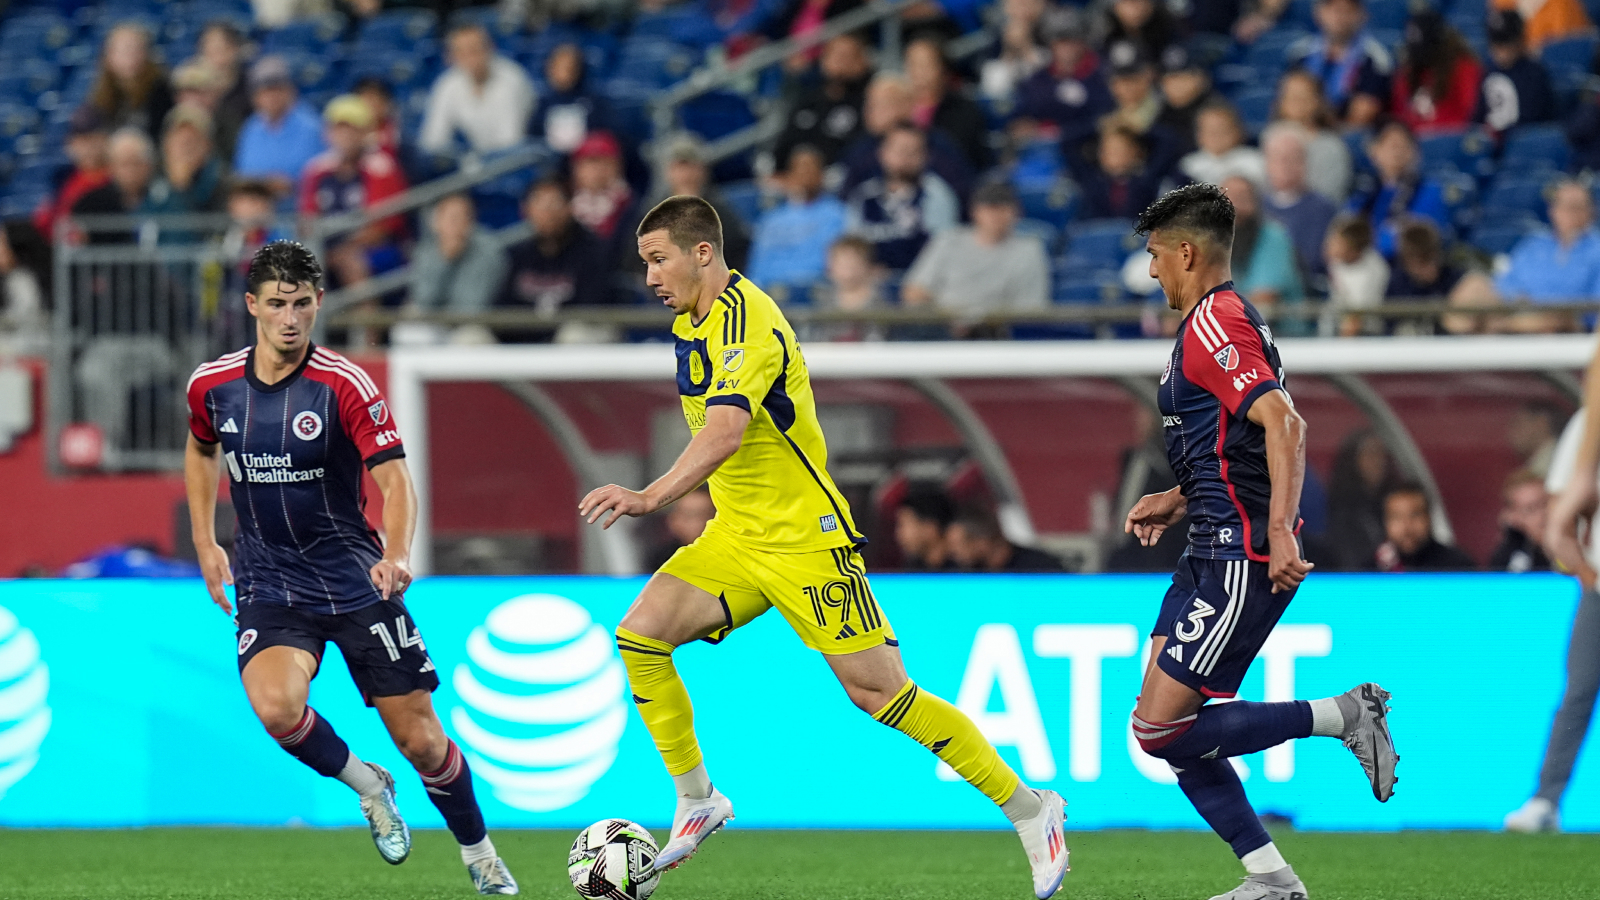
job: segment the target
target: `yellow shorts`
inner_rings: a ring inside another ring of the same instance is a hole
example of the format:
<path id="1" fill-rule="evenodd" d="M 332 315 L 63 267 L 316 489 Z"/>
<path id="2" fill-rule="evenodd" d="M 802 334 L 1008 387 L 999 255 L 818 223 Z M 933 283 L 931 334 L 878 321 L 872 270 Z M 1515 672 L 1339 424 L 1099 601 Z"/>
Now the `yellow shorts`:
<path id="1" fill-rule="evenodd" d="M 847 654 L 886 644 L 897 645 L 893 630 L 871 592 L 861 557 L 855 549 L 846 547 L 799 553 L 776 553 L 760 550 L 709 530 L 689 546 L 681 548 L 659 569 L 717 597 L 723 605 L 727 623 L 705 639 L 714 644 L 775 606 L 806 645 L 828 656 Z"/>

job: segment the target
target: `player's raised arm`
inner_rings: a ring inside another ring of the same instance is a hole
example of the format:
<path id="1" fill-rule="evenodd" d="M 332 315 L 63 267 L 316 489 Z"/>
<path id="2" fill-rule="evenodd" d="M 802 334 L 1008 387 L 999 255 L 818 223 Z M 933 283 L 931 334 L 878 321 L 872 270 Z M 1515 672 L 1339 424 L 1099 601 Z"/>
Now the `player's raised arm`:
<path id="1" fill-rule="evenodd" d="M 612 484 L 591 491 L 580 501 L 579 512 L 590 525 L 609 512 L 601 527 L 608 528 L 623 515 L 643 516 L 663 508 L 696 488 L 739 449 L 751 417 L 750 411 L 736 405 L 727 404 L 707 407 L 706 424 L 693 438 L 670 470 L 642 491 L 634 491 Z"/>
<path id="2" fill-rule="evenodd" d="M 1262 394 L 1249 407 L 1247 418 L 1265 429 L 1267 463 L 1271 486 L 1268 533 L 1271 560 L 1268 575 L 1274 586 L 1273 592 L 1294 590 L 1315 566 L 1301 558 L 1299 542 L 1295 534 L 1304 479 L 1306 422 L 1295 410 L 1286 393 L 1276 389 Z"/>
<path id="3" fill-rule="evenodd" d="M 217 543 L 215 529 L 216 495 L 220 477 L 219 444 L 202 442 L 192 432 L 188 438 L 185 454 L 185 480 L 193 540 L 204 579 L 213 602 L 230 615 L 233 611 L 223 585 L 232 585 L 233 579 L 226 551 Z"/>
<path id="4" fill-rule="evenodd" d="M 413 578 L 409 565 L 410 550 L 417 517 L 417 500 L 412 480 L 404 458 L 393 458 L 374 466 L 370 471 L 383 497 L 384 502 L 383 517 L 385 544 L 383 558 L 370 569 L 371 578 L 386 600 L 405 591 Z"/>

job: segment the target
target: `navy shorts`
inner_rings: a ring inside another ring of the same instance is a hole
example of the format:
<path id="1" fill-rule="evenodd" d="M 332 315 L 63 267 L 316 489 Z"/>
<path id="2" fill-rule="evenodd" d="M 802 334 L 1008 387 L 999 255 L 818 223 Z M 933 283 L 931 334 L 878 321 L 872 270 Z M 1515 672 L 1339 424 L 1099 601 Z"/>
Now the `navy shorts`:
<path id="1" fill-rule="evenodd" d="M 1208 697 L 1227 698 L 1235 696 L 1246 673 L 1295 593 L 1273 593 L 1267 564 L 1245 560 L 1197 559 L 1185 553 L 1178 563 L 1151 636 L 1168 639 L 1157 664 L 1170 677 Z"/>
<path id="2" fill-rule="evenodd" d="M 241 606 L 236 617 L 240 673 L 259 652 L 271 646 L 290 646 L 308 651 L 316 658 L 319 670 L 327 641 L 332 641 L 341 651 L 353 680 L 369 707 L 375 697 L 399 696 L 419 690 L 434 691 L 440 682 L 420 634 L 402 600 L 397 597 L 346 613 L 326 615 L 289 607 L 256 602 Z"/>

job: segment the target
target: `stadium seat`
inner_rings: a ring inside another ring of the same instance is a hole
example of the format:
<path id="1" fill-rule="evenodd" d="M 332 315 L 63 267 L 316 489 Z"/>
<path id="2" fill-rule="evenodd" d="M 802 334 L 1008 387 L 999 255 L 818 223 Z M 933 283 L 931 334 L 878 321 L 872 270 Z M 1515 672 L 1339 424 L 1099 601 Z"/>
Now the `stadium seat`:
<path id="1" fill-rule="evenodd" d="M 721 42 L 723 36 L 710 15 L 696 3 L 683 7 L 652 13 L 643 13 L 636 18 L 629 32 L 630 39 L 659 39 L 691 47 L 703 49 Z"/>
<path id="2" fill-rule="evenodd" d="M 1294 44 L 1312 36 L 1312 32 L 1301 28 L 1277 27 L 1259 37 L 1245 52 L 1243 60 L 1244 64 L 1263 70 L 1281 72 L 1287 65 L 1287 51 Z"/>
<path id="3" fill-rule="evenodd" d="M 532 173 L 525 170 L 507 174 L 483 183 L 473 188 L 471 193 L 476 206 L 478 222 L 487 228 L 498 229 L 516 223 L 521 217 L 521 201 L 532 181 Z"/>
<path id="4" fill-rule="evenodd" d="M 763 215 L 765 204 L 760 185 L 754 181 L 741 181 L 719 185 L 718 189 L 724 201 L 735 210 L 744 221 L 753 225 Z"/>
<path id="5" fill-rule="evenodd" d="M 1594 35 L 1587 35 L 1552 42 L 1544 46 L 1539 54 L 1540 59 L 1552 75 L 1564 72 L 1576 71 L 1587 74 L 1600 41 Z"/>
<path id="6" fill-rule="evenodd" d="M 1473 230 L 1470 244 L 1491 255 L 1507 254 L 1523 236 L 1543 226 L 1537 219 L 1526 217 L 1513 217 L 1508 221 L 1486 221 Z"/>
<path id="7" fill-rule="evenodd" d="M 680 119 L 683 127 L 708 141 L 723 137 L 755 124 L 756 119 L 743 95 L 730 91 L 720 90 L 706 93 L 687 102 L 680 109 Z"/>
<path id="8" fill-rule="evenodd" d="M 497 4 L 455 10 L 450 14 L 449 23 L 452 27 L 457 25 L 474 24 L 481 26 L 497 39 L 513 36 L 522 33 L 522 23 L 517 17 L 504 15 Z"/>
<path id="9" fill-rule="evenodd" d="M 1050 222 L 1031 218 L 1023 218 L 1018 221 L 1015 230 L 1018 235 L 1037 237 L 1041 242 L 1047 254 L 1053 254 L 1057 251 L 1061 238 L 1061 229 Z"/>
<path id="10" fill-rule="evenodd" d="M 261 46 L 265 53 L 317 52 L 340 37 L 345 27 L 345 20 L 338 15 L 330 14 L 291 22 L 281 27 L 264 33 L 261 39 Z"/>
<path id="11" fill-rule="evenodd" d="M 1404 28 L 1409 14 L 1407 3 L 1403 0 L 1376 0 L 1367 4 L 1367 23 L 1370 30 L 1400 30 Z"/>
<path id="12" fill-rule="evenodd" d="M 1258 131 L 1264 127 L 1270 119 L 1272 108 L 1276 98 L 1276 88 L 1272 86 L 1246 88 L 1234 96 L 1233 101 L 1241 118 L 1251 131 Z"/>
<path id="13" fill-rule="evenodd" d="M 1527 171 L 1531 169 L 1565 169 L 1570 152 L 1563 127 L 1557 124 L 1520 125 L 1507 136 L 1501 158 L 1501 171 Z"/>
<path id="14" fill-rule="evenodd" d="M 1502 216 L 1528 215 L 1543 218 L 1546 213 L 1545 187 L 1553 174 L 1547 171 L 1534 173 L 1518 172 L 1502 169 L 1483 199 L 1483 208 L 1490 213 L 1490 222 Z"/>
<path id="15" fill-rule="evenodd" d="M 1019 148 L 1011 173 L 1011 182 L 1019 189 L 1036 189 L 1051 190 L 1061 176 L 1064 166 L 1060 140 L 1036 140 Z"/>
<path id="16" fill-rule="evenodd" d="M 1127 255 L 1138 247 L 1139 239 L 1132 234 L 1133 222 L 1127 219 L 1090 219 L 1072 223 L 1066 227 L 1067 257 L 1096 261 L 1095 268 L 1120 267 Z"/>
<path id="17" fill-rule="evenodd" d="M 6 48 L 17 47 L 48 51 L 55 50 L 68 44 L 76 36 L 76 28 L 70 20 L 55 14 L 33 14 L 7 20 L 0 29 L 0 47 Z"/>
<path id="18" fill-rule="evenodd" d="M 1478 183 L 1476 178 L 1469 174 L 1457 171 L 1432 173 L 1431 176 L 1440 183 L 1446 205 L 1450 212 L 1450 222 L 1458 230 L 1470 229 L 1477 220 L 1479 212 L 1477 204 L 1478 192 Z"/>
<path id="19" fill-rule="evenodd" d="M 1023 216 L 1048 223 L 1060 230 L 1073 218 L 1077 196 L 1069 179 L 1059 178 L 1048 185 L 1038 185 L 1018 186 L 1018 193 Z"/>
<path id="20" fill-rule="evenodd" d="M 420 9 L 407 9 L 383 12 L 367 20 L 361 25 L 358 35 L 359 43 L 370 45 L 385 45 L 399 49 L 409 48 L 418 40 L 432 36 L 437 28 L 437 16 L 432 11 Z"/>

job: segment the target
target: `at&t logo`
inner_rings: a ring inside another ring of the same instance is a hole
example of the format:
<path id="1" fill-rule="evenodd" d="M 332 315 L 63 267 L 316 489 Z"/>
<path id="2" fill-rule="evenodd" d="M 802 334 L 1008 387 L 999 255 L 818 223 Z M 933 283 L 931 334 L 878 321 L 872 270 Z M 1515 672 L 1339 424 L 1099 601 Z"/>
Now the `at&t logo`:
<path id="1" fill-rule="evenodd" d="M 38 762 L 40 746 L 51 725 L 51 711 L 46 702 L 49 685 L 49 670 L 41 658 L 39 643 L 31 630 L 21 626 L 13 614 L 0 606 L 0 796 L 29 773 Z"/>
<path id="2" fill-rule="evenodd" d="M 468 754 L 473 771 L 492 787 L 497 798 L 513 808 L 537 812 L 559 810 L 580 800 L 614 763 L 628 716 L 626 678 L 609 632 L 594 622 L 583 608 L 567 598 L 546 593 L 517 597 L 496 607 L 466 641 L 468 662 L 456 666 L 451 683 L 463 704 L 450 711 L 451 724 Z"/>

